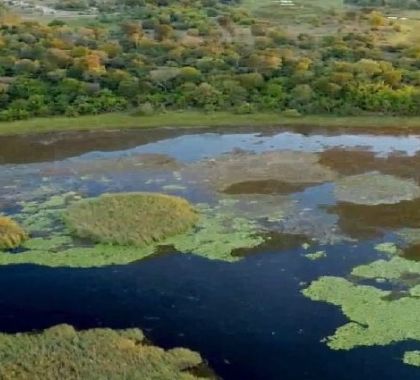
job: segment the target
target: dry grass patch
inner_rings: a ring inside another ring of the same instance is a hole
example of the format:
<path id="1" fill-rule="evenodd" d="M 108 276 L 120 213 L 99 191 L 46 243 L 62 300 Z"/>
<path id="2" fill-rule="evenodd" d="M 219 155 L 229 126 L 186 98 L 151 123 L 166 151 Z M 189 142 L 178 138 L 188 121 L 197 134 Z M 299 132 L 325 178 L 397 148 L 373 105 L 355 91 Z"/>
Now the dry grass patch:
<path id="1" fill-rule="evenodd" d="M 166 238 L 186 232 L 198 222 L 198 214 L 192 206 L 183 198 L 155 193 L 123 193 L 119 194 L 106 194 L 94 199 L 85 200 L 72 205 L 68 208 L 65 214 L 65 221 L 75 235 L 82 238 L 89 238 L 95 242 L 125 245 L 143 246 L 162 241 Z"/>
<path id="2" fill-rule="evenodd" d="M 24 241 L 28 239 L 28 236 L 24 230 L 16 222 L 9 218 L 0 216 L 0 249 L 12 249 L 17 247 L 21 245 Z"/>

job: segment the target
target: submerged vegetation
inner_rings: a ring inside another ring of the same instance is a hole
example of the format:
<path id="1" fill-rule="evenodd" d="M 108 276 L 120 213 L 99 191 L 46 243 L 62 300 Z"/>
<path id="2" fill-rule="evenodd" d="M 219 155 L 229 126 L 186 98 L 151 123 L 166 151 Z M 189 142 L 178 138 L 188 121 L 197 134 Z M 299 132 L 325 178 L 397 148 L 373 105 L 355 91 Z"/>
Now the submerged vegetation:
<path id="1" fill-rule="evenodd" d="M 59 325 L 38 333 L 0 334 L 0 377 L 5 380 L 46 379 L 117 379 L 150 380 L 154 379 L 165 380 L 186 380 L 203 379 L 198 375 L 194 375 L 191 371 L 203 364 L 203 360 L 198 353 L 182 348 L 177 348 L 165 350 L 146 342 L 142 331 L 138 329 L 119 330 L 103 329 L 94 329 L 83 331 L 77 331 L 69 325 Z"/>
<path id="2" fill-rule="evenodd" d="M 11 219 L 0 215 L 0 250 L 5 249 L 12 249 L 20 246 L 24 241 L 28 239 L 28 236 L 22 227 L 17 223 Z"/>
<path id="3" fill-rule="evenodd" d="M 256 193 L 288 193 L 298 190 L 297 185 L 302 189 L 313 184 L 317 184 L 330 181 L 336 178 L 336 173 L 330 169 L 319 164 L 317 154 L 288 151 L 270 151 L 259 154 L 239 151 L 213 159 L 198 162 L 185 169 L 186 173 L 207 182 L 222 192 L 239 194 Z"/>
<path id="4" fill-rule="evenodd" d="M 83 200 L 70 206 L 65 214 L 65 220 L 71 231 L 80 238 L 88 238 L 97 243 L 102 243 L 137 246 L 142 247 L 158 242 L 175 235 L 184 233 L 198 222 L 198 214 L 188 202 L 182 198 L 163 194 L 145 193 L 121 193 L 119 194 L 106 194 L 94 199 Z"/>

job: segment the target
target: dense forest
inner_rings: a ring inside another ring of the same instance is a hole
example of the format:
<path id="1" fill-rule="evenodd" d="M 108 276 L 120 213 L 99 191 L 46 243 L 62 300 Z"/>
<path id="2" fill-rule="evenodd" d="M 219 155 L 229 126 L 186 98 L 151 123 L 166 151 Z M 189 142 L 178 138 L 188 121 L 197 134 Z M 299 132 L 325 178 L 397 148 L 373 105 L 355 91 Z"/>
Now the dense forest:
<path id="1" fill-rule="evenodd" d="M 306 114 L 328 114 L 357 115 L 365 113 L 400 115 L 420 115 L 420 46 L 385 38 L 401 32 L 400 25 L 377 11 L 360 11 L 326 12 L 300 31 L 290 31 L 280 23 L 258 17 L 236 2 L 209 0 L 125 0 L 117 3 L 104 3 L 98 19 L 77 27 L 57 20 L 46 23 L 21 19 L 6 9 L 0 12 L 0 120 L 6 121 L 37 116 L 94 114 L 128 109 L 137 114 L 149 114 L 164 109 L 178 109 L 227 110 L 239 113 L 262 111 L 280 111 L 291 115 Z M 336 24 L 337 29 L 322 34 L 312 33 L 312 27 Z M 353 27 L 340 28 L 344 23 Z"/>
<path id="2" fill-rule="evenodd" d="M 387 6 L 397 8 L 416 9 L 420 9 L 420 0 L 345 0 L 346 3 L 360 6 L 375 7 L 380 7 Z"/>

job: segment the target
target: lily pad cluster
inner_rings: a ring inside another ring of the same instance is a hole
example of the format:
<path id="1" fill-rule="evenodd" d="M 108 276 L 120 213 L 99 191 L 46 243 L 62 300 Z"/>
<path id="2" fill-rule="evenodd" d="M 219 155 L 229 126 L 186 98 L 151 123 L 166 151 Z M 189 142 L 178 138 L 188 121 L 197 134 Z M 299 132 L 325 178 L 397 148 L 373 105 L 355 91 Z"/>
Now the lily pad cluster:
<path id="1" fill-rule="evenodd" d="M 17 380 L 34 379 L 126 379 L 141 380 L 145 379 L 174 380 L 195 380 L 204 378 L 191 372 L 204 362 L 199 353 L 183 348 L 177 348 L 166 350 L 150 344 L 146 342 L 143 332 L 138 329 L 117 330 L 105 329 L 94 329 L 83 331 L 77 331 L 69 325 L 58 325 L 39 333 L 0 334 L 0 378 Z"/>

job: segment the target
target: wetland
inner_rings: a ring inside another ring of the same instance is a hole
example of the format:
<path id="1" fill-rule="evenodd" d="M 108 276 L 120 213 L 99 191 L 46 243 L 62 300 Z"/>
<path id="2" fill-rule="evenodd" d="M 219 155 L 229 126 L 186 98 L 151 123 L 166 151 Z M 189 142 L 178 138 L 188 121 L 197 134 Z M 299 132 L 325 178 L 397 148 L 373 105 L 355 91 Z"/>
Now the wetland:
<path id="1" fill-rule="evenodd" d="M 28 378 L 28 367 L 32 374 L 46 373 L 67 378 L 108 376 L 112 373 L 118 378 L 170 378 L 277 379 L 296 380 L 373 378 L 414 380 L 420 377 L 420 134 L 369 130 L 263 127 L 236 127 L 173 129 L 169 128 L 115 131 L 70 132 L 0 137 L 0 182 L 0 341 L 12 348 L 13 356 L 0 349 L 0 374 L 6 378 Z M 36 361 L 38 350 L 54 352 L 52 361 Z M 57 372 L 54 362 L 66 357 L 66 365 Z M 32 354 L 23 352 L 30 345 Z"/>

